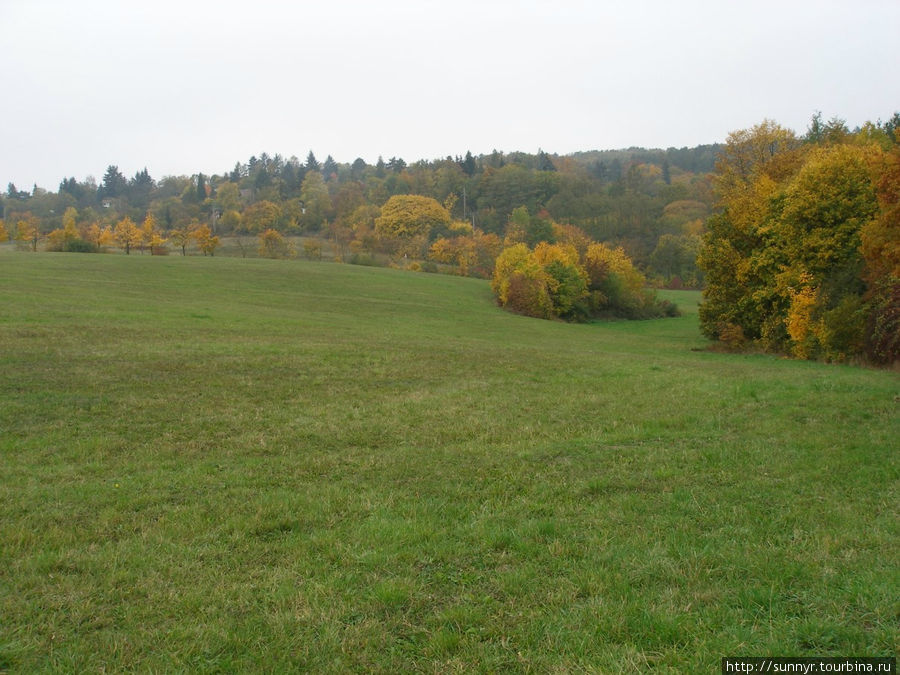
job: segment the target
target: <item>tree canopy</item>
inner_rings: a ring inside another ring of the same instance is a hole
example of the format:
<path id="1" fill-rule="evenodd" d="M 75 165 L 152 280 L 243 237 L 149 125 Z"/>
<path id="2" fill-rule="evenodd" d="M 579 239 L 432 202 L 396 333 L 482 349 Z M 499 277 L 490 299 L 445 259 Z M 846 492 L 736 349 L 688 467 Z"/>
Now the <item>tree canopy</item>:
<path id="1" fill-rule="evenodd" d="M 391 196 L 381 209 L 381 216 L 375 220 L 375 228 L 377 233 L 382 236 L 405 238 L 420 236 L 428 237 L 433 228 L 449 224 L 451 219 L 450 214 L 438 201 L 430 197 L 418 195 L 405 194 Z"/>
<path id="2" fill-rule="evenodd" d="M 804 140 L 770 122 L 731 135 L 718 163 L 715 181 L 721 210 L 708 221 L 700 256 L 707 283 L 699 316 L 706 335 L 737 346 L 749 341 L 772 351 L 789 353 L 798 357 L 844 361 L 867 354 L 872 361 L 889 362 L 898 358 L 896 340 L 891 347 L 885 340 L 888 333 L 900 329 L 897 300 L 898 279 L 892 258 L 900 240 L 893 199 L 898 190 L 897 175 L 892 170 L 899 150 L 894 135 L 861 130 L 854 134 L 834 122 L 824 131 L 815 117 L 810 132 Z"/>

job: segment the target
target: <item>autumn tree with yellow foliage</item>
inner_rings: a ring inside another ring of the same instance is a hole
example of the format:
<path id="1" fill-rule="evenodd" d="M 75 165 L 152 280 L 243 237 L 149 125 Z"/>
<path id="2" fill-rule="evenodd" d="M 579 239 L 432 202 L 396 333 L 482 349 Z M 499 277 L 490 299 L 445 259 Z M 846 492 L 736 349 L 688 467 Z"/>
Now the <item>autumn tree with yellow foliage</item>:
<path id="1" fill-rule="evenodd" d="M 198 247 L 204 255 L 214 256 L 214 252 L 220 243 L 219 237 L 214 235 L 208 225 L 202 224 L 192 230 L 191 237 L 196 240 Z"/>
<path id="2" fill-rule="evenodd" d="M 456 266 L 457 272 L 460 276 L 472 276 L 480 278 L 489 278 L 493 275 L 494 262 L 502 249 L 502 243 L 495 233 L 471 232 L 453 237 L 441 237 L 434 241 L 429 250 L 428 259 L 438 262 Z"/>
<path id="3" fill-rule="evenodd" d="M 186 256 L 186 251 L 187 247 L 193 238 L 192 231 L 189 227 L 182 227 L 180 228 L 176 228 L 169 231 L 169 240 L 179 248 L 181 249 L 183 256 Z"/>
<path id="4" fill-rule="evenodd" d="M 450 226 L 451 216 L 448 210 L 436 200 L 427 196 L 403 194 L 390 197 L 381 209 L 380 216 L 375 219 L 375 233 L 389 252 L 405 255 L 417 255 L 425 246 L 432 231 L 438 228 Z"/>
<path id="5" fill-rule="evenodd" d="M 272 258 L 292 258 L 296 257 L 296 249 L 279 231 L 269 228 L 259 234 L 259 245 L 258 252 L 261 257 Z"/>
<path id="6" fill-rule="evenodd" d="M 162 234 L 157 221 L 152 212 L 148 212 L 141 227 L 142 243 L 150 249 L 151 255 L 160 255 L 168 252 L 163 248 L 167 240 Z"/>
<path id="7" fill-rule="evenodd" d="M 143 240 L 143 235 L 140 229 L 130 218 L 126 216 L 117 223 L 114 230 L 115 241 L 120 248 L 125 251 L 126 255 L 130 254 L 132 249 L 140 245 Z"/>
<path id="8" fill-rule="evenodd" d="M 280 206 L 268 200 L 261 200 L 247 207 L 244 212 L 241 221 L 244 228 L 251 233 L 260 233 L 270 229 L 274 229 L 282 215 L 282 210 Z"/>
<path id="9" fill-rule="evenodd" d="M 62 219 L 62 223 L 63 227 L 52 231 L 47 236 L 47 250 L 58 251 L 67 251 L 72 250 L 73 244 L 76 250 L 78 245 L 74 243 L 81 240 L 80 233 L 76 225 L 77 217 L 77 210 L 73 207 L 68 207 L 64 213 Z"/>
<path id="10" fill-rule="evenodd" d="M 558 315 L 554 310 L 548 286 L 549 282 L 549 275 L 535 259 L 531 250 L 523 243 L 518 243 L 503 250 L 496 260 L 492 287 L 499 305 L 517 313 L 538 318 L 548 319 Z"/>
<path id="11" fill-rule="evenodd" d="M 492 286 L 499 305 L 519 313 L 540 318 L 559 318 L 567 320 L 583 320 L 594 317 L 646 318 L 677 315 L 677 309 L 669 303 L 658 301 L 652 291 L 646 288 L 646 280 L 621 248 L 612 248 L 599 243 L 592 243 L 580 253 L 574 244 L 540 242 L 533 250 L 521 242 L 503 250 L 496 262 Z"/>
<path id="12" fill-rule="evenodd" d="M 109 246 L 115 243 L 115 236 L 113 230 L 109 225 L 101 227 L 99 223 L 95 222 L 82 229 L 82 238 L 93 246 L 96 250 L 101 251 L 104 247 Z"/>
<path id="13" fill-rule="evenodd" d="M 898 329 L 895 264 L 891 262 L 900 233 L 896 225 L 896 201 L 900 182 L 892 171 L 897 153 L 896 138 L 835 130 L 815 141 L 802 139 L 767 121 L 750 130 L 732 134 L 716 169 L 720 211 L 708 220 L 699 261 L 706 273 L 707 286 L 700 310 L 701 327 L 707 336 L 735 344 L 737 337 L 771 351 L 787 353 L 797 357 L 845 361 L 867 354 L 871 360 L 884 363 L 897 359 L 897 341 L 887 337 Z"/>
<path id="14" fill-rule="evenodd" d="M 53 251 L 87 253 L 95 253 L 100 251 L 102 245 L 109 243 L 110 239 L 110 227 L 101 232 L 98 224 L 86 227 L 76 225 L 79 215 L 77 210 L 73 207 L 68 207 L 65 211 L 62 218 L 62 227 L 51 231 L 47 236 L 46 250 Z"/>
<path id="15" fill-rule="evenodd" d="M 16 221 L 16 232 L 15 239 L 22 245 L 30 248 L 33 252 L 37 252 L 37 246 L 42 237 L 40 229 L 40 221 L 29 213 L 25 213 Z"/>

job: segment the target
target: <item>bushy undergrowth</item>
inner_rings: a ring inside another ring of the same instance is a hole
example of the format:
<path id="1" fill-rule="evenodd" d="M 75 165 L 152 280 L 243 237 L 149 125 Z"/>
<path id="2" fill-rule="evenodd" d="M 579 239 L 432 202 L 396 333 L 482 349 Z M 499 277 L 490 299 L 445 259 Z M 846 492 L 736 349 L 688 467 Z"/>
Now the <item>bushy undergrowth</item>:
<path id="1" fill-rule="evenodd" d="M 645 279 L 621 248 L 613 249 L 598 243 L 589 244 L 581 254 L 573 244 L 550 244 L 541 241 L 533 250 L 523 243 L 506 248 L 497 259 L 492 286 L 499 305 L 521 314 L 544 319 L 559 318 L 570 321 L 583 321 L 592 318 L 613 318 L 644 319 L 678 315 L 678 308 L 670 302 L 658 300 L 654 291 L 647 288 Z"/>
<path id="2" fill-rule="evenodd" d="M 377 258 L 374 254 L 370 253 L 359 252 L 353 254 L 348 261 L 350 264 L 371 267 L 380 267 L 384 266 Z"/>
<path id="3" fill-rule="evenodd" d="M 60 250 L 64 252 L 93 253 L 99 252 L 98 246 L 91 242 L 81 239 L 75 239 L 65 242 Z"/>

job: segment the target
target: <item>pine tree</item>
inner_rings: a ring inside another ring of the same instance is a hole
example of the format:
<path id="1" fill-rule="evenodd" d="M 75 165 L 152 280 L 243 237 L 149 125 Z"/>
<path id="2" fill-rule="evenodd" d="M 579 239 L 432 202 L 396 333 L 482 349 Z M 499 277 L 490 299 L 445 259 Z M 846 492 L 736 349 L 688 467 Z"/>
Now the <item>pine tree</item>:
<path id="1" fill-rule="evenodd" d="M 320 171 L 321 167 L 314 154 L 311 149 L 308 154 L 305 166 L 307 172 L 314 171 Z"/>

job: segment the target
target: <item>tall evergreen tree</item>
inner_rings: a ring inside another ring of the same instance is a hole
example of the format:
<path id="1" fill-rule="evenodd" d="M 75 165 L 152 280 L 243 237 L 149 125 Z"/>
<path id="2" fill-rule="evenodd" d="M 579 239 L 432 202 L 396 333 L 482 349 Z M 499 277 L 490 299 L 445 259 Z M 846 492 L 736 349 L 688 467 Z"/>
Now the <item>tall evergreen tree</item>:
<path id="1" fill-rule="evenodd" d="M 333 176 L 336 176 L 338 172 L 338 166 L 334 159 L 333 159 L 331 155 L 328 155 L 323 165 L 322 170 L 323 175 L 327 181 Z"/>
<path id="2" fill-rule="evenodd" d="M 537 161 L 537 169 L 540 171 L 556 171 L 556 168 L 548 154 L 543 151 L 539 149 Z"/>
<path id="3" fill-rule="evenodd" d="M 387 169 L 395 173 L 399 173 L 403 171 L 406 167 L 406 162 L 401 158 L 393 157 L 388 161 L 387 165 Z"/>
<path id="4" fill-rule="evenodd" d="M 295 192 L 299 192 L 300 182 L 297 177 L 297 168 L 295 162 L 289 161 L 282 166 L 280 174 L 281 180 L 281 191 L 283 199 L 287 199 L 293 196 Z"/>
<path id="5" fill-rule="evenodd" d="M 98 190 L 98 197 L 103 198 L 115 198 L 123 195 L 127 187 L 127 181 L 116 165 L 109 165 L 105 173 L 102 184 Z"/>
<path id="6" fill-rule="evenodd" d="M 59 187 L 59 193 L 67 193 L 73 196 L 76 200 L 80 201 L 85 195 L 85 187 L 78 183 L 74 177 L 70 178 L 64 178 Z"/>
<path id="7" fill-rule="evenodd" d="M 145 166 L 142 171 L 136 173 L 134 177 L 128 183 L 127 195 L 130 205 L 135 208 L 145 211 L 149 207 L 152 193 L 155 187 L 155 183 Z"/>
<path id="8" fill-rule="evenodd" d="M 351 166 L 351 176 L 354 180 L 358 181 L 362 180 L 364 172 L 367 167 L 366 162 L 360 157 L 356 158 Z"/>
<path id="9" fill-rule="evenodd" d="M 198 203 L 203 201 L 207 198 L 206 187 L 206 179 L 202 173 L 199 173 L 197 179 L 197 199 Z"/>
<path id="10" fill-rule="evenodd" d="M 473 176 L 476 170 L 476 163 L 471 151 L 467 151 L 465 157 L 460 165 L 464 173 L 468 176 Z"/>
<path id="11" fill-rule="evenodd" d="M 321 167 L 314 154 L 312 150 L 310 150 L 307 157 L 305 167 L 307 172 L 314 171 L 320 171 Z"/>

